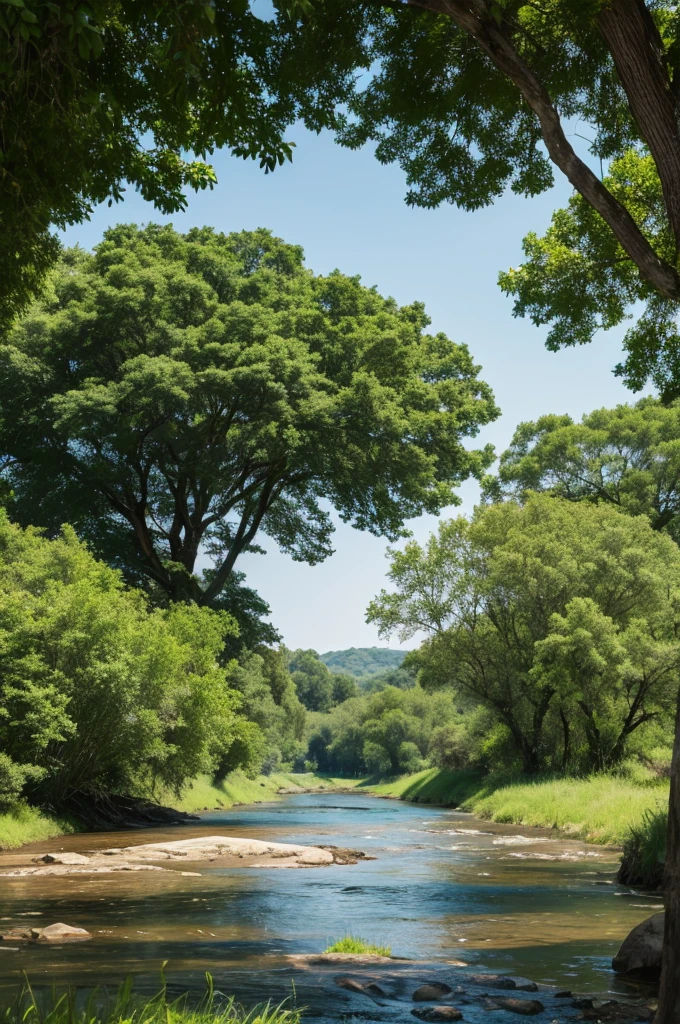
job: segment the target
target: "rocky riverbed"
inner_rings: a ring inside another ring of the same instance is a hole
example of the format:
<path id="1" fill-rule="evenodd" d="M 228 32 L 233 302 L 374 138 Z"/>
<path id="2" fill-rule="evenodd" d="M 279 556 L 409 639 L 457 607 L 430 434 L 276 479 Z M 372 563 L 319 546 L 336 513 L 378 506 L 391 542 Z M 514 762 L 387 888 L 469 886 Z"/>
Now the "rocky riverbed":
<path id="1" fill-rule="evenodd" d="M 167 841 L 112 848 L 83 853 L 68 850 L 55 852 L 24 854 L 19 853 L 5 859 L 0 877 L 33 877 L 103 874 L 125 871 L 153 871 L 176 870 L 176 866 L 196 865 L 206 861 L 218 867 L 243 866 L 266 868 L 294 868 L 327 867 L 337 863 L 344 865 L 355 863 L 361 859 L 370 859 L 361 851 L 340 848 L 333 846 L 309 846 L 265 841 L 247 838 L 216 835 L 173 841 Z M 185 876 L 195 872 L 182 872 Z"/>

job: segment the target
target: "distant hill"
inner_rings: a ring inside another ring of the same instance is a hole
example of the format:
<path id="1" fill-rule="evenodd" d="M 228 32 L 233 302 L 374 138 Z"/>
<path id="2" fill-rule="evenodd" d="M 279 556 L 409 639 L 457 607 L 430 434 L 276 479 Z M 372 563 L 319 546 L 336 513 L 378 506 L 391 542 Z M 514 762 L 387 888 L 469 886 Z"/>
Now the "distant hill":
<path id="1" fill-rule="evenodd" d="M 343 672 L 353 676 L 358 679 L 375 675 L 398 668 L 406 656 L 407 651 L 375 647 L 369 648 L 351 648 L 346 650 L 325 652 L 319 656 L 332 672 Z"/>

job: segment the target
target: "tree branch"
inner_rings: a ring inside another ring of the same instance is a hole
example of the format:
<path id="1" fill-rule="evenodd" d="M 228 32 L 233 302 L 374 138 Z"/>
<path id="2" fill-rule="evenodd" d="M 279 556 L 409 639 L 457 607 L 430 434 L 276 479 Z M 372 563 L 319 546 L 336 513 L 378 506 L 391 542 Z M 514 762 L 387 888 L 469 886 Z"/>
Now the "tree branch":
<path id="1" fill-rule="evenodd" d="M 607 223 L 624 250 L 635 263 L 644 279 L 660 294 L 671 299 L 680 299 L 680 276 L 675 268 L 658 256 L 626 208 L 609 191 L 583 160 L 579 158 L 565 135 L 559 115 L 544 85 L 520 55 L 506 32 L 493 16 L 487 0 L 407 0 L 410 4 L 450 18 L 464 31 L 472 36 L 497 67 L 518 89 L 539 120 L 543 139 L 551 159 L 564 174 L 573 186 Z"/>
<path id="2" fill-rule="evenodd" d="M 598 15 L 597 21 L 600 32 L 612 55 L 618 76 L 626 94 L 631 112 L 657 167 L 671 228 L 676 242 L 676 251 L 680 250 L 680 127 L 678 123 L 678 113 L 665 60 L 663 43 L 651 14 L 642 0 L 612 0 Z"/>

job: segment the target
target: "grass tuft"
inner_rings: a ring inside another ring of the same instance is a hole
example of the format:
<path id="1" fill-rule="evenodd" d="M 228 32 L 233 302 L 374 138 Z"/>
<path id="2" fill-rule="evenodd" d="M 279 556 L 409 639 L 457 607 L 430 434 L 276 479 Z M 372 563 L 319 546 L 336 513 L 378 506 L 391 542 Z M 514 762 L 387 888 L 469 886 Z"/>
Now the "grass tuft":
<path id="1" fill-rule="evenodd" d="M 646 812 L 640 823 L 631 826 L 624 843 L 622 861 L 617 880 L 626 885 L 642 886 L 657 889 L 662 887 L 665 854 L 668 812 L 664 809 Z"/>
<path id="2" fill-rule="evenodd" d="M 226 997 L 214 990 L 212 978 L 208 973 L 206 993 L 197 1005 L 192 1005 L 187 994 L 169 1001 L 164 976 L 161 990 L 152 999 L 141 999 L 132 992 L 132 979 L 128 978 L 112 996 L 102 989 L 96 989 L 88 994 L 73 987 L 60 992 L 55 988 L 48 993 L 35 992 L 27 979 L 14 1003 L 0 1017 L 3 1024 L 300 1024 L 302 1010 L 286 1007 L 284 1003 L 274 1007 L 269 1003 L 247 1010 L 236 1003 L 233 997 Z"/>
<path id="3" fill-rule="evenodd" d="M 380 946 L 372 944 L 359 937 L 348 934 L 325 949 L 325 953 L 373 954 L 387 957 L 391 956 L 391 946 Z"/>

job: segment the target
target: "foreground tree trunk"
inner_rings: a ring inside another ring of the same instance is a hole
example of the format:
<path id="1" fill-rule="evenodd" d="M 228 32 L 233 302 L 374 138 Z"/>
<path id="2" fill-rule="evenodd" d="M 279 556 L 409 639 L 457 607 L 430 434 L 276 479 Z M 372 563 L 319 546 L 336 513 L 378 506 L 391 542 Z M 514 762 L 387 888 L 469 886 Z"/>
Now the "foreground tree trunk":
<path id="1" fill-rule="evenodd" d="M 659 1005 L 655 1018 L 655 1024 L 678 1024 L 680 1020 L 680 700 L 679 696 L 672 763 L 664 884 L 665 924 Z"/>

